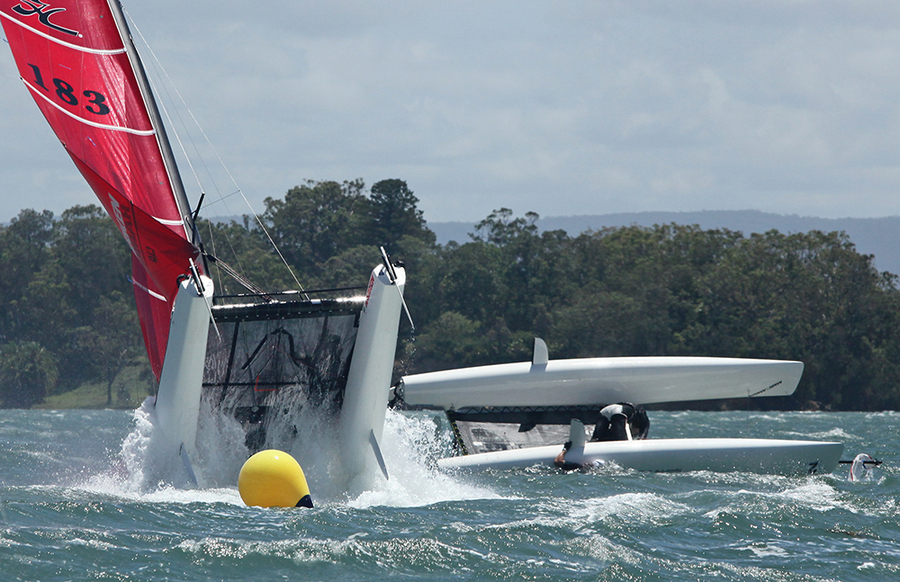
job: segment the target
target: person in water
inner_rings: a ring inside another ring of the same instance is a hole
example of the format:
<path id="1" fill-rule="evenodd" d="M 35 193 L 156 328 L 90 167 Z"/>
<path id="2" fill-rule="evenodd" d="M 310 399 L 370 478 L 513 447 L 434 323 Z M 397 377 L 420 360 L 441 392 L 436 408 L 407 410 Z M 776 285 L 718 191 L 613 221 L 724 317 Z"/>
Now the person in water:
<path id="1" fill-rule="evenodd" d="M 565 460 L 565 456 L 572 446 L 572 441 L 566 441 L 563 446 L 563 448 L 554 461 L 555 466 L 564 471 L 570 471 L 582 468 L 580 463 L 569 462 Z"/>
<path id="2" fill-rule="evenodd" d="M 622 402 L 604 407 L 601 411 L 590 440 L 590 442 L 624 440 L 642 440 L 647 438 L 650 424 L 649 418 L 643 409 L 630 403 Z M 583 468 L 582 464 L 566 461 L 565 457 L 572 445 L 572 441 L 567 441 L 554 461 L 555 466 L 565 471 Z M 596 461 L 591 465 L 597 465 Z"/>

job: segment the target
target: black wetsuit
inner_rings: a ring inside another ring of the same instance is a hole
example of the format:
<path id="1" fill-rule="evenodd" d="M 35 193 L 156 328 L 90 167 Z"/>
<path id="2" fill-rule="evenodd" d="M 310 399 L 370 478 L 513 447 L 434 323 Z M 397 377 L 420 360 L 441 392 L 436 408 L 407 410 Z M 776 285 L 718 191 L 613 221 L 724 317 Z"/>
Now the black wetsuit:
<path id="1" fill-rule="evenodd" d="M 614 441 L 618 440 L 645 439 L 649 430 L 649 419 L 644 410 L 630 403 L 623 402 L 606 406 L 600 411 L 600 415 L 590 440 L 594 442 L 599 441 Z"/>

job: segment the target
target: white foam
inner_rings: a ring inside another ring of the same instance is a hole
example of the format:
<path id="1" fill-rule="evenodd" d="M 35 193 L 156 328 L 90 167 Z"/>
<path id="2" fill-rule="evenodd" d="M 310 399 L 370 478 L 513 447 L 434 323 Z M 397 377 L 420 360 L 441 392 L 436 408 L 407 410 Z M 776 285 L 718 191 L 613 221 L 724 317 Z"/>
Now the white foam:
<path id="1" fill-rule="evenodd" d="M 655 493 L 625 493 L 603 498 L 589 499 L 575 505 L 570 513 L 571 517 L 586 523 L 605 520 L 611 518 L 622 518 L 640 523 L 670 518 L 691 512 L 690 507 L 682 503 L 672 501 Z"/>
<path id="2" fill-rule="evenodd" d="M 93 476 L 81 483 L 75 485 L 71 490 L 88 492 L 92 494 L 131 501 L 154 503 L 177 503 L 181 504 L 200 503 L 224 503 L 232 505 L 244 505 L 236 488 L 188 489 L 180 489 L 167 484 L 153 489 L 145 489 L 135 488 L 130 480 L 120 474 L 108 473 Z"/>
<path id="3" fill-rule="evenodd" d="M 288 390 L 269 408 L 273 416 L 268 424 L 265 447 L 284 450 L 294 456 L 303 468 L 316 506 L 345 503 L 356 508 L 378 506 L 413 507 L 453 500 L 499 498 L 495 492 L 459 477 L 439 472 L 436 460 L 450 454 L 450 433 L 427 414 L 388 411 L 381 445 L 390 478 L 386 481 L 378 469 L 366 490 L 349 498 L 346 484 L 340 481 L 338 426 L 330 415 L 323 414 L 304 404 L 302 395 Z M 154 419 L 152 398 L 148 398 L 134 413 L 134 428 L 122 444 L 120 469 L 91 478 L 80 486 L 99 493 L 154 502 L 208 502 L 241 503 L 236 487 L 238 474 L 249 453 L 244 443 L 245 432 L 237 421 L 206 400 L 201 405 L 198 427 L 196 449 L 191 460 L 198 482 L 196 487 L 181 487 L 164 477 L 178 471 L 180 467 L 161 467 L 166 463 L 172 464 L 172 459 L 160 459 L 153 447 Z"/>
<path id="4" fill-rule="evenodd" d="M 436 464 L 437 459 L 448 455 L 450 450 L 450 436 L 448 431 L 442 429 L 430 416 L 423 414 L 409 415 L 389 410 L 386 419 L 382 441 L 382 449 L 390 479 L 378 478 L 373 488 L 360 494 L 349 502 L 352 507 L 359 508 L 377 506 L 414 507 L 449 501 L 500 498 L 494 491 L 467 481 L 465 477 L 449 475 L 438 470 Z"/>
<path id="5" fill-rule="evenodd" d="M 799 437 L 805 440 L 819 440 L 823 439 L 845 441 L 858 440 L 859 437 L 848 432 L 839 426 L 826 431 L 812 432 L 787 431 L 784 436 Z"/>
<path id="6" fill-rule="evenodd" d="M 134 427 L 124 440 L 117 460 L 109 470 L 89 477 L 74 488 L 124 499 L 156 502 L 192 503 L 196 502 L 241 504 L 240 498 L 236 488 L 237 472 L 246 456 L 246 449 L 243 445 L 243 433 L 235 420 L 222 417 L 205 404 L 201 408 L 201 418 L 198 428 L 197 450 L 194 461 L 194 468 L 198 478 L 198 487 L 176 487 L 167 477 L 183 471 L 180 460 L 162 457 L 153 445 L 154 428 L 153 397 L 148 397 L 134 413 Z"/>
<path id="7" fill-rule="evenodd" d="M 843 508 L 855 513 L 855 509 L 842 501 L 838 492 L 835 488 L 820 480 L 810 480 L 795 488 L 790 488 L 779 494 L 763 494 L 790 499 L 791 499 L 811 509 L 822 512 L 829 511 L 838 508 Z"/>
<path id="8" fill-rule="evenodd" d="M 765 507 L 782 507 L 786 501 L 790 501 L 798 506 L 822 513 L 838 509 L 844 509 L 856 513 L 856 509 L 841 499 L 840 493 L 822 478 L 808 478 L 800 484 L 788 487 L 780 491 L 756 491 L 745 489 L 723 493 L 733 501 L 717 509 L 707 512 L 706 516 L 715 519 L 722 513 L 744 514 L 751 506 L 760 511 L 765 511 Z M 789 483 L 793 481 L 786 478 L 779 478 Z"/>
<path id="9" fill-rule="evenodd" d="M 130 491 L 139 491 L 145 487 L 148 477 L 145 472 L 149 450 L 150 439 L 153 431 L 153 425 L 151 417 L 153 405 L 156 399 L 152 397 L 148 397 L 134 413 L 134 428 L 125 438 L 122 445 L 121 456 L 125 470 L 125 483 Z"/>
<path id="10" fill-rule="evenodd" d="M 788 552 L 785 549 L 773 544 L 765 543 L 756 543 L 744 548 L 738 548 L 751 551 L 756 557 L 784 557 L 788 556 Z"/>

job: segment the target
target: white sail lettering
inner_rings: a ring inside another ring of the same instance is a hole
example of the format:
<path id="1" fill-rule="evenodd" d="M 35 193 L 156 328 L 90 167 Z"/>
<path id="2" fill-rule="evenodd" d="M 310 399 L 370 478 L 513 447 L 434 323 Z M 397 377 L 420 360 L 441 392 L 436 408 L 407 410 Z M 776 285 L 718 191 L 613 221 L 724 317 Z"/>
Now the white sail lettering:
<path id="1" fill-rule="evenodd" d="M 139 256 L 132 241 L 130 229 L 126 225 L 125 219 L 122 213 L 118 201 L 109 193 L 109 198 L 112 209 L 112 215 L 118 227 L 122 233 L 132 251 L 135 255 Z"/>

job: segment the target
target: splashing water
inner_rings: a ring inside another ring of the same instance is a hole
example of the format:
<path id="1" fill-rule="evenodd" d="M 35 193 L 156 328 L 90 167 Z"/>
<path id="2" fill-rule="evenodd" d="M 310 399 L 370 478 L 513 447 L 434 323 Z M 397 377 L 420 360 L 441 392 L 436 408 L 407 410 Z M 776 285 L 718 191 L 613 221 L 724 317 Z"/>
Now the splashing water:
<path id="1" fill-rule="evenodd" d="M 191 502 L 242 504 L 237 490 L 218 484 L 214 480 L 200 479 L 204 483 L 212 484 L 202 489 L 183 489 L 161 479 L 160 475 L 171 474 L 177 467 L 164 467 L 164 460 L 153 448 L 154 418 L 154 398 L 149 396 L 133 414 L 133 429 L 123 440 L 117 461 L 112 470 L 93 475 L 77 485 L 76 489 L 127 499 L 154 502 L 193 503 Z M 213 465 L 213 468 L 221 469 L 221 465 Z"/>
<path id="2" fill-rule="evenodd" d="M 126 470 L 127 480 L 125 484 L 127 489 L 138 491 L 145 488 L 148 479 L 145 472 L 146 461 L 153 425 L 151 420 L 152 408 L 155 401 L 152 397 L 148 397 L 134 413 L 134 429 L 123 441 L 121 454 Z"/>
<path id="3" fill-rule="evenodd" d="M 265 448 L 285 450 L 303 466 L 316 505 L 344 503 L 357 508 L 376 506 L 412 507 L 454 500 L 497 498 L 495 492 L 437 470 L 436 459 L 451 455 L 451 435 L 439 418 L 425 413 L 404 413 L 388 410 L 381 445 L 390 478 L 385 480 L 376 466 L 366 489 L 351 496 L 341 478 L 338 424 L 332 415 L 304 405 L 302 394 L 287 390 L 272 404 L 266 426 Z M 228 502 L 233 502 L 239 471 L 251 452 L 245 444 L 245 431 L 237 420 L 207 399 L 202 400 L 199 416 L 196 447 L 192 460 L 198 486 L 193 493 L 173 485 L 173 481 L 160 477 L 178 472 L 181 468 L 170 458 L 162 458 L 153 447 L 154 422 L 153 399 L 149 398 L 134 412 L 134 428 L 123 442 L 121 452 L 125 475 L 116 479 L 122 494 L 174 500 L 198 501 L 205 497 L 202 491 L 230 490 Z M 219 501 L 223 492 L 219 491 L 213 497 Z"/>
<path id="4" fill-rule="evenodd" d="M 382 446 L 390 479 L 379 478 L 374 487 L 349 502 L 351 506 L 359 508 L 379 505 L 401 507 L 423 506 L 446 501 L 499 498 L 497 494 L 488 489 L 471 484 L 462 479 L 439 471 L 436 464 L 437 460 L 450 454 L 451 446 L 451 435 L 435 418 L 425 414 L 409 415 L 389 410 L 386 419 Z"/>

